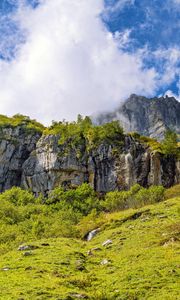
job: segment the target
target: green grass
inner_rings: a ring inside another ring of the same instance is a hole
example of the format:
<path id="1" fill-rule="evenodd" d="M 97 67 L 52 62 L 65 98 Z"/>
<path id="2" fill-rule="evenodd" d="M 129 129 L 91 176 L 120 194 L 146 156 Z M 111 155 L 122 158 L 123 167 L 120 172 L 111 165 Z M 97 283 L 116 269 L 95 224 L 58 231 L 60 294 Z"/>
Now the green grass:
<path id="1" fill-rule="evenodd" d="M 179 238 L 178 234 L 179 230 L 179 204 L 180 198 L 176 197 L 153 205 L 147 206 L 137 210 L 130 210 L 108 214 L 101 214 L 95 221 L 100 228 L 100 232 L 89 242 L 79 239 L 63 238 L 36 240 L 30 240 L 29 244 L 40 247 L 31 251 L 31 255 L 27 256 L 23 255 L 24 251 L 17 251 L 19 243 L 13 245 L 14 250 L 7 250 L 0 257 L 0 300 L 9 300 L 14 299 L 19 300 L 54 299 L 77 299 L 78 295 L 85 296 L 89 299 L 99 300 L 106 299 L 125 299 L 172 300 L 179 299 L 179 275 L 180 260 L 178 255 L 180 254 Z M 112 239 L 112 244 L 103 248 L 102 243 L 108 239 Z M 86 217 L 77 227 L 82 231 L 82 224 L 88 222 L 88 217 Z M 92 251 L 92 255 L 88 255 L 88 251 L 94 248 L 99 249 Z M 101 264 L 104 259 L 107 259 L 108 264 Z M 48 243 L 50 246 L 43 246 L 42 243 Z M 90 226 L 95 226 L 95 223 Z"/>

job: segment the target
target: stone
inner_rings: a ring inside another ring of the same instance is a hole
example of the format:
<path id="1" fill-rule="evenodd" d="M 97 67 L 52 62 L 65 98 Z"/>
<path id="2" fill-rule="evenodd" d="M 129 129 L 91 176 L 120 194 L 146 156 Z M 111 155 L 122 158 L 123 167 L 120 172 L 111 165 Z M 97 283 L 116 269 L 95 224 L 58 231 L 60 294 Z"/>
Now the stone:
<path id="1" fill-rule="evenodd" d="M 100 228 L 96 228 L 98 229 L 95 229 L 91 231 L 87 234 L 86 240 L 89 241 L 91 241 L 100 230 Z"/>
<path id="2" fill-rule="evenodd" d="M 27 251 L 23 253 L 23 256 L 31 256 L 32 254 L 32 252 L 31 251 Z"/>
<path id="3" fill-rule="evenodd" d="M 29 249 L 29 246 L 27 245 L 21 245 L 18 247 L 18 251 L 24 251 Z"/>
<path id="4" fill-rule="evenodd" d="M 82 260 L 77 260 L 75 263 L 76 267 L 76 270 L 81 271 L 87 270 L 86 269 L 84 263 L 84 261 Z"/>
<path id="5" fill-rule="evenodd" d="M 107 240 L 106 241 L 102 243 L 102 246 L 106 247 L 107 246 L 111 244 L 112 244 L 112 240 L 109 239 Z"/>
<path id="6" fill-rule="evenodd" d="M 38 249 L 40 247 L 33 245 L 21 245 L 18 247 L 18 251 L 32 250 Z"/>
<path id="7" fill-rule="evenodd" d="M 9 271 L 11 269 L 9 267 L 6 267 L 2 268 L 2 271 Z"/>
<path id="8" fill-rule="evenodd" d="M 30 266 L 29 266 L 25 268 L 25 271 L 31 271 L 33 268 Z"/>
<path id="9" fill-rule="evenodd" d="M 92 250 L 88 250 L 87 253 L 88 256 L 92 256 L 93 255 Z"/>
<path id="10" fill-rule="evenodd" d="M 67 298 L 65 299 L 70 300 L 75 298 L 78 299 L 88 299 L 88 296 L 84 294 L 80 294 L 74 293 L 75 294 L 71 293 L 73 294 L 69 294 Z"/>
<path id="11" fill-rule="evenodd" d="M 21 186 L 22 166 L 23 164 L 32 152 L 36 148 L 36 144 L 39 139 L 41 135 L 40 133 L 33 131 L 28 131 L 22 126 L 15 127 L 7 127 L 0 128 L 0 192 L 4 191 L 11 188 L 13 186 Z"/>
<path id="12" fill-rule="evenodd" d="M 101 265 L 106 265 L 110 262 L 106 259 L 103 259 L 101 262 Z"/>
<path id="13" fill-rule="evenodd" d="M 96 248 L 92 248 L 91 251 L 99 251 L 103 250 L 99 247 L 94 247 Z"/>

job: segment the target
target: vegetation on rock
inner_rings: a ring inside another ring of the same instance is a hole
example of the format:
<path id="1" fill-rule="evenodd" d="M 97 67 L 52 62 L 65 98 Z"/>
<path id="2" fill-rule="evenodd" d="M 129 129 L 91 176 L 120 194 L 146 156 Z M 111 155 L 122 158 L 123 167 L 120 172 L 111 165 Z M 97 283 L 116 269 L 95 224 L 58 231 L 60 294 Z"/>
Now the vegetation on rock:
<path id="1" fill-rule="evenodd" d="M 141 142 L 146 144 L 154 151 L 156 151 L 163 154 L 167 156 L 169 155 L 173 155 L 178 158 L 180 154 L 180 149 L 178 141 L 178 136 L 175 131 L 169 130 L 167 130 L 164 135 L 164 139 L 161 142 L 147 136 L 143 136 L 136 132 L 133 132 L 129 133 L 130 136 Z"/>
<path id="2" fill-rule="evenodd" d="M 178 137 L 176 133 L 173 131 L 169 130 L 167 131 L 166 131 L 164 139 L 162 143 L 162 152 L 166 155 L 170 155 L 179 156 L 180 153 L 179 152 L 180 148 L 178 146 Z"/>
<path id="3" fill-rule="evenodd" d="M 30 131 L 34 131 L 42 133 L 44 129 L 44 126 L 40 123 L 35 120 L 31 120 L 28 116 L 26 116 L 19 114 L 17 114 L 12 117 L 8 117 L 4 115 L 0 115 L 0 129 L 7 128 L 14 128 L 18 126 L 22 126 L 25 128 Z"/>
<path id="4" fill-rule="evenodd" d="M 111 123 L 107 123 L 103 125 L 99 126 L 94 125 L 89 117 L 81 118 L 83 116 L 79 115 L 76 122 L 53 122 L 52 126 L 51 126 L 45 130 L 45 134 L 57 134 L 60 136 L 59 143 L 61 145 L 68 143 L 68 147 L 77 147 L 80 145 L 86 145 L 88 151 L 100 145 L 103 142 L 113 145 L 118 146 L 123 146 L 124 137 L 123 130 L 118 121 L 112 121 Z"/>

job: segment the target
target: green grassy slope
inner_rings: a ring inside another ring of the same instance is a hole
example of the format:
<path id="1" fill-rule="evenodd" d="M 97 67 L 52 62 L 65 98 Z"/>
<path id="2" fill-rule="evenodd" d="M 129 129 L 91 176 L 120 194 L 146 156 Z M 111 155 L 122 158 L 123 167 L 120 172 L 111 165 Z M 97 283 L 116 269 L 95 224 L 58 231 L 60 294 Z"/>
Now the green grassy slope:
<path id="1" fill-rule="evenodd" d="M 65 238 L 49 239 L 31 242 L 29 243 L 39 247 L 33 250 L 18 251 L 17 248 L 0 256 L 0 299 L 3 300 L 17 299 L 15 300 L 58 299 L 116 299 L 153 299 L 172 300 L 179 299 L 180 287 L 179 275 L 180 259 L 180 249 L 178 233 L 180 229 L 180 224 L 179 220 L 180 212 L 179 202 L 180 198 L 173 198 L 154 205 L 147 206 L 137 210 L 130 210 L 103 215 L 99 232 L 90 242 L 76 239 Z M 113 242 L 107 246 L 102 246 L 102 243 L 109 239 Z"/>

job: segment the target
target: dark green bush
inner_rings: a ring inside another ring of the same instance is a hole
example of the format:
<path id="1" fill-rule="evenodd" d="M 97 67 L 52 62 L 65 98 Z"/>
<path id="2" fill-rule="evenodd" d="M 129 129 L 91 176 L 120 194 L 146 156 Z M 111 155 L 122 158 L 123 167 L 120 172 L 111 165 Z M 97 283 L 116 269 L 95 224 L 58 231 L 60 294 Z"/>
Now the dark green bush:
<path id="1" fill-rule="evenodd" d="M 86 215 L 91 212 L 92 209 L 97 208 L 95 209 L 100 209 L 100 203 L 96 196 L 96 194 L 92 187 L 89 184 L 85 183 L 75 189 L 64 190 L 62 187 L 57 188 L 50 192 L 49 196 L 46 202 L 48 204 L 55 204 L 54 208 L 59 210 L 62 209 L 67 208 L 71 208 L 75 211 L 73 212 L 78 212 L 83 215 Z"/>

